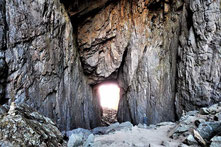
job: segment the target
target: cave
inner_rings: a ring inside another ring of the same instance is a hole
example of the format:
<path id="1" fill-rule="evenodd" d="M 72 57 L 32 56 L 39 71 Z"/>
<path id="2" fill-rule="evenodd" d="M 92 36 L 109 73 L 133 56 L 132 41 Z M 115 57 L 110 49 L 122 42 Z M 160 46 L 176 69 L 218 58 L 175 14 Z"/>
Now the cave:
<path id="1" fill-rule="evenodd" d="M 79 128 L 91 130 L 100 126 L 111 127 L 112 123 L 125 125 L 131 127 L 136 126 L 154 125 L 163 122 L 175 122 L 184 114 L 189 111 L 201 110 L 205 114 L 210 114 L 201 107 L 208 107 L 221 102 L 221 43 L 221 11 L 220 0 L 107 0 L 36 0 L 32 1 L 22 0 L 0 0 L 0 115 L 0 122 L 9 114 L 9 118 L 19 115 L 25 120 L 34 119 L 34 113 L 27 108 L 23 113 L 14 113 L 14 111 L 20 111 L 27 106 L 39 113 L 36 120 L 40 122 L 42 130 L 45 122 L 49 117 L 54 123 L 47 121 L 52 126 L 56 125 L 58 135 L 62 142 L 62 137 L 58 130 L 66 132 Z M 0 145 L 2 137 L 9 137 L 9 141 L 14 138 L 9 135 L 1 135 L 5 132 L 0 130 Z M 4 126 L 8 123 L 2 122 L 0 129 L 15 128 Z M 34 131 L 40 125 L 34 124 Z M 216 120 L 221 119 L 218 114 Z M 10 130 L 5 133 L 15 132 Z"/>
<path id="2" fill-rule="evenodd" d="M 210 9 L 214 12 L 214 17 L 209 17 L 205 19 L 210 22 L 206 28 L 200 19 L 204 14 L 197 14 L 195 5 L 204 5 L 202 1 L 190 2 L 172 0 L 168 1 L 108 0 L 96 0 L 92 1 L 86 0 L 73 0 L 27 1 L 23 0 L 17 1 L 0 0 L 0 6 L 0 59 L 0 104 L 9 104 L 13 98 L 18 104 L 26 103 L 55 122 L 60 130 L 65 131 L 81 127 L 91 129 L 101 125 L 103 109 L 103 100 L 99 91 L 103 84 L 114 83 L 120 87 L 120 97 L 115 106 L 117 113 L 117 122 L 123 122 L 128 121 L 136 125 L 143 122 L 144 118 L 148 117 L 147 124 L 154 124 L 165 121 L 174 121 L 182 116 L 183 111 L 197 110 L 204 106 L 208 106 L 221 101 L 220 74 L 220 52 L 216 52 L 220 49 L 219 25 L 219 13 L 215 13 L 220 9 L 214 6 L 219 6 L 218 1 L 210 1 L 212 4 Z M 206 14 L 207 8 L 203 8 Z"/>

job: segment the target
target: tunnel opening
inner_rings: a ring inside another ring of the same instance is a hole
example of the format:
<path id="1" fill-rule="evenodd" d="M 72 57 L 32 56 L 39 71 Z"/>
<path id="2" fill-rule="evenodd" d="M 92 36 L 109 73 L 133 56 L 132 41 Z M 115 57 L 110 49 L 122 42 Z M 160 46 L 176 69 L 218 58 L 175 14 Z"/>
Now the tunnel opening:
<path id="1" fill-rule="evenodd" d="M 102 126 L 106 126 L 111 124 L 117 122 L 117 114 L 120 97 L 120 88 L 117 82 L 113 81 L 108 81 L 100 83 L 97 87 L 97 95 L 99 99 L 100 104 L 102 111 L 101 124 Z"/>

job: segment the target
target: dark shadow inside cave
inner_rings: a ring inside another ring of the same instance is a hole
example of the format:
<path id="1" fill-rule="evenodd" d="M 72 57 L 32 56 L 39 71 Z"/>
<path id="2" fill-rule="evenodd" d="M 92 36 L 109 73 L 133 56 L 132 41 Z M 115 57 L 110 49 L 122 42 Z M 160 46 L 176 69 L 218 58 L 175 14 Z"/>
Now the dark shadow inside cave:
<path id="1" fill-rule="evenodd" d="M 117 82 L 115 81 L 105 81 L 95 86 L 96 88 L 97 98 L 99 99 L 100 105 L 102 109 L 102 116 L 101 125 L 104 126 L 109 125 L 113 123 L 117 122 L 117 118 L 116 116 L 117 114 L 120 97 L 120 88 Z"/>

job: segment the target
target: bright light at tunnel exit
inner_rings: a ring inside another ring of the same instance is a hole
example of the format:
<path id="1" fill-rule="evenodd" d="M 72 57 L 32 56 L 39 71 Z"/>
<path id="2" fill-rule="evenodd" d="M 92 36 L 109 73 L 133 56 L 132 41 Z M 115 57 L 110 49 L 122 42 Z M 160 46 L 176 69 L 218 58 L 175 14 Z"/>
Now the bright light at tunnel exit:
<path id="1" fill-rule="evenodd" d="M 120 89 L 118 85 L 113 83 L 110 83 L 106 84 L 102 84 L 100 85 L 98 90 L 100 98 L 100 102 L 102 107 L 105 108 L 113 109 L 117 110 L 118 109 L 118 105 L 120 97 Z"/>

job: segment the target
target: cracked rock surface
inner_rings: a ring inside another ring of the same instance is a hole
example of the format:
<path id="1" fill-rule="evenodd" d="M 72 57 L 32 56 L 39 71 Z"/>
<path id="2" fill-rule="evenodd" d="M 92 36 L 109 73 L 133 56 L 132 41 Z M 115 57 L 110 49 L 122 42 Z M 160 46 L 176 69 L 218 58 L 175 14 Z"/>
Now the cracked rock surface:
<path id="1" fill-rule="evenodd" d="M 194 0 L 187 5 L 188 9 L 183 11 L 184 14 L 182 20 L 182 30 L 181 34 L 179 38 L 180 42 L 178 50 L 179 61 L 178 64 L 178 72 L 177 85 L 178 91 L 176 95 L 176 104 L 177 114 L 181 115 L 183 110 L 189 111 L 190 110 L 198 109 L 212 104 L 221 101 L 221 54 L 220 50 L 221 46 L 221 0 L 212 1 L 208 0 L 204 1 Z"/>
<path id="2" fill-rule="evenodd" d="M 87 18 L 80 23 L 78 29 L 78 42 L 83 69 L 86 74 L 89 78 L 91 83 L 96 83 L 108 79 L 114 79 L 118 81 L 120 86 L 122 89 L 122 98 L 119 105 L 118 118 L 119 121 L 130 121 L 136 124 L 143 122 L 144 115 L 148 115 L 148 123 L 156 123 L 162 121 L 171 120 L 175 120 L 174 103 L 176 68 L 176 50 L 178 46 L 178 38 L 180 26 L 179 22 L 181 11 L 176 8 L 168 8 L 166 13 L 164 9 L 165 2 L 157 2 L 155 9 L 155 1 L 133 1 L 129 2 L 125 0 L 121 0 L 106 7 L 98 13 Z"/>
<path id="3" fill-rule="evenodd" d="M 86 80 L 82 73 L 81 66 L 77 52 L 75 38 L 69 17 L 63 5 L 57 0 L 42 0 L 32 1 L 20 0 L 18 1 L 5 1 L 6 15 L 6 21 L 8 26 L 7 35 L 7 48 L 4 52 L 8 70 L 6 90 L 6 99 L 15 96 L 16 103 L 26 103 L 35 108 L 41 113 L 50 118 L 58 124 L 59 129 L 64 130 L 69 130 L 78 127 L 90 128 L 99 125 L 100 115 L 97 101 L 93 99 L 91 87 L 87 85 Z"/>
<path id="4" fill-rule="evenodd" d="M 56 147 L 60 146 L 61 147 L 65 147 L 66 143 L 63 139 L 63 137 L 61 133 L 52 121 L 48 118 L 41 115 L 37 112 L 30 108 L 29 106 L 23 104 L 18 106 L 14 106 L 13 111 L 10 107 L 10 112 L 0 115 L 0 146 L 14 147 L 21 146 L 47 146 Z"/>
<path id="5" fill-rule="evenodd" d="M 101 114 L 99 100 L 93 86 L 107 80 L 113 80 L 118 82 L 121 89 L 121 97 L 117 117 L 120 122 L 129 121 L 136 125 L 145 121 L 149 124 L 164 121 L 173 121 L 182 115 L 182 110 L 187 111 L 201 108 L 221 101 L 221 58 L 220 54 L 221 42 L 221 27 L 220 0 L 162 0 L 130 0 L 96 0 L 92 1 L 84 0 L 61 0 L 62 4 L 57 0 L 38 0 L 34 1 L 16 0 L 0 0 L 0 103 L 11 103 L 11 98 L 15 98 L 16 104 L 26 103 L 54 121 L 60 130 L 70 130 L 78 127 L 87 128 L 93 128 L 99 125 L 101 120 Z"/>

